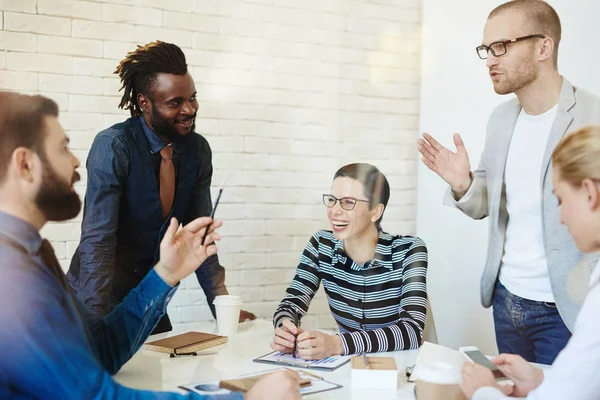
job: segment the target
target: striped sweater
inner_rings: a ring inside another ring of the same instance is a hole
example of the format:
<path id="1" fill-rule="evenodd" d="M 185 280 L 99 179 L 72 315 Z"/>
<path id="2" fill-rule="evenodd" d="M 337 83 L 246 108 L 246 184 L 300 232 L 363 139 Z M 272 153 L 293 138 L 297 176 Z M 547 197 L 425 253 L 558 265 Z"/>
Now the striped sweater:
<path id="1" fill-rule="evenodd" d="M 284 318 L 293 319 L 294 310 L 302 318 L 307 312 L 311 301 L 322 282 L 329 302 L 330 309 L 338 325 L 345 355 L 363 352 L 382 352 L 418 348 L 421 342 L 426 316 L 427 297 L 426 278 L 428 258 L 425 244 L 420 238 L 408 236 L 393 236 L 384 232 L 380 232 L 373 260 L 361 265 L 354 262 L 344 252 L 343 241 L 335 239 L 332 232 L 321 230 L 312 236 L 304 250 L 296 274 L 274 316 L 274 325 L 278 327 Z"/>

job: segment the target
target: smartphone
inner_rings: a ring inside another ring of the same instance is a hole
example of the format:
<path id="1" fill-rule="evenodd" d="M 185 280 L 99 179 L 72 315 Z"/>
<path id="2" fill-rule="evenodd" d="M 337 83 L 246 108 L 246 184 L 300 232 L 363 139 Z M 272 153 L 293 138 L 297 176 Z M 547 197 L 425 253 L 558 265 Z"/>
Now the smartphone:
<path id="1" fill-rule="evenodd" d="M 223 189 L 222 187 L 219 191 L 219 192 L 214 205 L 212 209 L 210 217 L 214 220 L 214 218 L 217 206 L 218 206 L 221 195 L 223 191 Z M 201 245 L 204 245 L 204 243 L 209 231 L 208 226 L 202 239 Z"/>
<path id="2" fill-rule="evenodd" d="M 497 382 L 498 381 L 509 381 L 510 379 L 504 375 L 500 369 L 487 358 L 477 347 L 473 346 L 467 346 L 463 347 L 459 347 L 459 351 L 468 359 L 473 362 L 481 365 L 491 370 Z"/>

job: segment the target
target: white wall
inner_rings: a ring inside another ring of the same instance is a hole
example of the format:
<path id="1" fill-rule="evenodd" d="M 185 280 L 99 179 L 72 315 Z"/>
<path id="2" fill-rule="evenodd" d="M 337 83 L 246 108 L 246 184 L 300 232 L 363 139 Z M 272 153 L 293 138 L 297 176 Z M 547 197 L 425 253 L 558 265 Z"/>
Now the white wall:
<path id="1" fill-rule="evenodd" d="M 90 144 L 97 132 L 128 117 L 118 110 L 120 80 L 112 73 L 120 60 L 137 45 L 158 39 L 175 43 L 183 48 L 198 90 L 200 108 L 196 125 L 209 141 L 213 150 L 214 190 L 229 177 L 217 216 L 225 220 L 219 257 L 227 270 L 226 282 L 230 292 L 242 295 L 247 309 L 269 320 L 293 276 L 302 251 L 311 234 L 324 225 L 325 210 L 320 195 L 328 190 L 335 170 L 345 163 L 360 161 L 373 162 L 386 173 L 394 190 L 383 226 L 391 232 L 415 234 L 416 156 L 412 142 L 418 128 L 421 0 L 0 0 L 0 89 L 40 93 L 55 99 L 61 107 L 60 121 L 71 136 L 71 146 L 82 161 L 82 181 L 76 186 L 80 194 L 85 193 L 85 161 Z M 204 296 L 194 275 L 184 282 L 169 306 L 169 313 L 176 324 L 212 319 Z M 60 224 L 48 224 L 41 234 L 50 239 L 63 266 L 67 268 L 80 236 L 80 218 Z M 312 303 L 309 315 L 303 322 L 306 327 L 333 327 L 334 323 L 322 292 Z"/>
<path id="2" fill-rule="evenodd" d="M 484 62 L 479 60 L 473 48 L 481 43 L 485 21 L 490 11 L 503 2 L 491 0 L 423 0 L 423 36 L 422 59 L 421 131 L 430 133 L 448 147 L 452 145 L 452 134 L 457 131 L 464 138 L 473 169 L 477 165 L 484 144 L 486 123 L 490 113 L 495 106 L 509 98 L 495 95 Z M 479 282 L 485 260 L 487 245 L 487 221 L 474 221 L 455 210 L 441 205 L 446 184 L 439 177 L 420 163 L 418 173 L 418 199 L 417 234 L 425 240 L 430 252 L 428 287 L 440 343 L 456 348 L 461 345 L 473 344 L 490 354 L 497 352 L 493 329 L 491 309 L 486 310 L 480 305 Z M 600 80 L 597 75 L 600 57 L 595 40 L 600 37 L 600 25 L 597 20 L 600 10 L 600 1 L 585 1 L 551 0 L 550 4 L 554 6 L 563 22 L 563 40 L 560 47 L 559 62 L 560 71 L 574 84 L 600 95 Z"/>

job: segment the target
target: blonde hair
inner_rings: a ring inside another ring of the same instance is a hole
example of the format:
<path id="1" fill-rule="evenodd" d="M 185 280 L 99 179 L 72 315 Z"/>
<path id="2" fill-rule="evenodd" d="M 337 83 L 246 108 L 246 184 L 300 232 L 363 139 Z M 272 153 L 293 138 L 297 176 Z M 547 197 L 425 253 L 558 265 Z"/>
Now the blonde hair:
<path id="1" fill-rule="evenodd" d="M 577 188 L 584 179 L 590 179 L 600 183 L 600 125 L 595 125 L 582 128 L 569 134 L 559 142 L 552 155 L 552 166 L 558 170 L 561 180 L 565 181 Z"/>

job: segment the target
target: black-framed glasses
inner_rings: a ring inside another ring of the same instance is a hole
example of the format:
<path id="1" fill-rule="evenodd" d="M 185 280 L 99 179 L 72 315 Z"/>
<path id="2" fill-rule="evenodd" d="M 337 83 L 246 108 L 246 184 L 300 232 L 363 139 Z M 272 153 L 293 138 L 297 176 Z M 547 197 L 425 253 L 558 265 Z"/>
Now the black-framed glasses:
<path id="1" fill-rule="evenodd" d="M 323 204 L 329 208 L 333 208 L 338 201 L 339 201 L 341 208 L 345 210 L 349 211 L 355 208 L 357 202 L 365 202 L 369 203 L 369 200 L 364 200 L 358 199 L 351 197 L 344 197 L 339 199 L 334 196 L 330 194 L 323 194 Z"/>
<path id="2" fill-rule="evenodd" d="M 520 37 L 513 39 L 501 41 L 493 42 L 489 46 L 483 45 L 477 46 L 476 49 L 478 55 L 480 59 L 485 60 L 488 56 L 488 52 L 492 53 L 494 57 L 499 57 L 505 55 L 507 52 L 507 45 L 521 41 L 536 38 L 546 38 L 546 36 L 541 34 L 534 34 Z"/>

